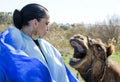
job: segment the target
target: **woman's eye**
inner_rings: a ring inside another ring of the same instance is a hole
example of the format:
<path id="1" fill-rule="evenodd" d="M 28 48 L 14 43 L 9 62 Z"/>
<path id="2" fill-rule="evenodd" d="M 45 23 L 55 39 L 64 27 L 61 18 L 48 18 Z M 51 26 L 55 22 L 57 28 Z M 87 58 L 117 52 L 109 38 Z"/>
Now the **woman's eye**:
<path id="1" fill-rule="evenodd" d="M 47 22 L 46 25 L 49 25 L 49 22 Z"/>

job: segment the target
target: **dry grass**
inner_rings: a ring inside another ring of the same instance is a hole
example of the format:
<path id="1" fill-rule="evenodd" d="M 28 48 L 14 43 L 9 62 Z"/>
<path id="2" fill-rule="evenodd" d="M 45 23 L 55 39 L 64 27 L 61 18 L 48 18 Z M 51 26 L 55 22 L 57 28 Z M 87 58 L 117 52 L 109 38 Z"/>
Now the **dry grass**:
<path id="1" fill-rule="evenodd" d="M 45 38 L 45 39 L 58 49 L 62 55 L 65 55 L 70 54 L 72 49 L 71 48 L 70 44 L 69 43 L 69 39 L 66 38 L 67 31 L 66 31 L 62 29 L 53 29 L 50 31 L 49 32 Z"/>
<path id="2" fill-rule="evenodd" d="M 6 29 L 7 29 L 9 25 L 8 24 L 4 25 L 2 25 L 4 24 L 0 25 L 0 33 Z"/>

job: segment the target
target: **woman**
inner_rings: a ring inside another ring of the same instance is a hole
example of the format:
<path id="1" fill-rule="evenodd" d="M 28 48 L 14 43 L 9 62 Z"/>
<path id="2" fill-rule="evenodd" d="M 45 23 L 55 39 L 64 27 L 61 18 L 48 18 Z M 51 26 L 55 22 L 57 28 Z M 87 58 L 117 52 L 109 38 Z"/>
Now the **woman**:
<path id="1" fill-rule="evenodd" d="M 17 10 L 14 11 L 13 16 L 13 20 L 15 27 L 9 27 L 8 29 L 1 33 L 0 38 L 0 82 L 76 82 L 78 81 L 67 68 L 64 64 L 62 59 L 61 55 L 56 48 L 55 48 L 49 43 L 43 39 L 41 38 L 44 36 L 45 36 L 48 30 L 49 18 L 48 10 L 44 7 L 38 4 L 36 4 L 32 3 L 34 4 L 29 4 L 23 7 L 21 11 Z"/>

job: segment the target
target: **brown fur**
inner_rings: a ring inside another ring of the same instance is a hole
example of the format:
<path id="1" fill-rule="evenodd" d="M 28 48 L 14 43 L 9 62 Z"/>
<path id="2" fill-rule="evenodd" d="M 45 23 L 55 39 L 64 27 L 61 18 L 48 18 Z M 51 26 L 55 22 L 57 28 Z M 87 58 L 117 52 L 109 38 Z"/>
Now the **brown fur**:
<path id="1" fill-rule="evenodd" d="M 110 60 L 107 58 L 112 54 L 114 50 L 114 46 L 112 44 L 108 45 L 104 44 L 101 40 L 97 39 L 92 39 L 88 37 L 86 37 L 82 35 L 79 34 L 74 36 L 70 39 L 70 43 L 71 45 L 74 49 L 74 55 L 72 59 L 71 57 L 70 64 L 70 65 L 78 71 L 82 77 L 86 82 L 120 82 L 120 68 L 116 65 Z"/>

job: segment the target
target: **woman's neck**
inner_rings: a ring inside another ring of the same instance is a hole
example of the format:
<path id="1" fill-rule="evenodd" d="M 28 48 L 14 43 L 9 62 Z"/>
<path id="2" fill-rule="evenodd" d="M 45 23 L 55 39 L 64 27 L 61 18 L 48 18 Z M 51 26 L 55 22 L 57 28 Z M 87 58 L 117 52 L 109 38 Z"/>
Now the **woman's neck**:
<path id="1" fill-rule="evenodd" d="M 29 26 L 26 26 L 22 27 L 21 31 L 32 38 L 33 28 Z"/>

